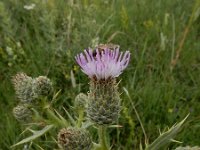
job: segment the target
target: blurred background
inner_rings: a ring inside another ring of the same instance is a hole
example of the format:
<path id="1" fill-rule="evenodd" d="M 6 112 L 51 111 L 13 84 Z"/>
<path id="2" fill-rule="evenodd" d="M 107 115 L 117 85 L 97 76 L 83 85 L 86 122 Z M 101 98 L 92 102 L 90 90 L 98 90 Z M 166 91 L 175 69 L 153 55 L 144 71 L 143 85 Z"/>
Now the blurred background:
<path id="1" fill-rule="evenodd" d="M 158 137 L 161 132 L 183 119 L 186 115 L 191 113 L 184 127 L 175 139 L 184 143 L 180 144 L 173 143 L 169 145 L 169 149 L 181 145 L 200 145 L 200 124 L 200 32 L 200 0 L 101 0 L 97 1 L 85 0 L 0 0 L 0 140 L 0 149 L 5 150 L 10 149 L 10 146 L 22 139 L 20 135 L 23 130 L 12 114 L 12 108 L 17 105 L 17 101 L 11 81 L 12 76 L 19 72 L 24 72 L 28 75 L 34 77 L 41 75 L 45 75 L 53 81 L 54 85 L 55 91 L 62 89 L 61 93 L 56 104 L 56 109 L 62 113 L 61 107 L 68 107 L 73 105 L 73 101 L 76 95 L 81 92 L 87 93 L 88 89 L 88 78 L 81 71 L 75 61 L 74 57 L 76 54 L 89 47 L 93 48 L 99 44 L 111 43 L 120 45 L 122 51 L 131 50 L 131 61 L 128 68 L 120 77 L 120 89 L 123 109 L 118 123 L 123 126 L 123 128 L 111 130 L 113 149 L 139 149 L 140 144 L 144 145 L 144 135 L 133 109 L 133 102 L 140 116 L 148 138 L 150 143 Z M 128 90 L 131 97 L 131 100 L 129 100 L 123 89 Z"/>

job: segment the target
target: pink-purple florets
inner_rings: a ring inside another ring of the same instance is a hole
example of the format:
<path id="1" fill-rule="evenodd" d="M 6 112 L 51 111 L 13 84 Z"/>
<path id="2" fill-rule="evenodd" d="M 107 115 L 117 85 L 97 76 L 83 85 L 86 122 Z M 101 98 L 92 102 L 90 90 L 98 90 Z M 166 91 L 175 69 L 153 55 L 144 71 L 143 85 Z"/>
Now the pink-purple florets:
<path id="1" fill-rule="evenodd" d="M 131 52 L 127 51 L 124 53 L 119 51 L 119 48 L 117 48 L 113 50 L 106 48 L 103 50 L 96 49 L 94 52 L 92 49 L 86 50 L 84 50 L 84 53 L 81 53 L 75 57 L 75 58 L 77 62 L 80 66 L 81 67 L 83 72 L 89 76 L 90 78 L 100 80 L 102 79 L 105 80 L 109 78 L 114 78 L 119 76 L 127 66 L 130 60 L 130 53 Z"/>

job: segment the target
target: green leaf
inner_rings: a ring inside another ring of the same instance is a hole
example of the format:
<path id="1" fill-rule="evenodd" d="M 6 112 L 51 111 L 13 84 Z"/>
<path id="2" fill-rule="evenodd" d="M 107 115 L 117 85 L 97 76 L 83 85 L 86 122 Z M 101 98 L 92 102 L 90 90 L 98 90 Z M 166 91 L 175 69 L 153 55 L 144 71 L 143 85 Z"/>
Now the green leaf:
<path id="1" fill-rule="evenodd" d="M 122 128 L 124 126 L 120 125 L 109 125 L 108 128 Z"/>
<path id="2" fill-rule="evenodd" d="M 93 125 L 94 125 L 94 123 L 88 120 L 85 122 L 83 122 L 81 128 L 85 128 L 86 129 Z"/>
<path id="3" fill-rule="evenodd" d="M 160 150 L 160 148 L 164 146 L 170 142 L 172 141 L 172 140 L 176 135 L 179 131 L 185 121 L 188 117 L 190 115 L 187 115 L 182 121 L 177 124 L 176 124 L 173 126 L 167 131 L 163 133 L 151 144 L 147 146 L 146 150 Z"/>
<path id="4" fill-rule="evenodd" d="M 58 113 L 60 112 L 57 112 L 54 108 L 54 110 L 63 123 L 64 127 L 67 127 L 68 125 L 68 124 L 67 120 L 63 117 L 61 117 L 63 116 Z"/>
<path id="5" fill-rule="evenodd" d="M 76 124 L 75 120 L 73 118 L 67 110 L 63 107 L 63 108 L 69 119 L 71 123 L 75 126 Z"/>
<path id="6" fill-rule="evenodd" d="M 54 125 L 47 125 L 47 126 L 43 128 L 44 129 L 37 131 L 35 131 L 31 130 L 33 131 L 33 135 L 24 139 L 21 141 L 11 146 L 11 148 L 15 147 L 15 146 L 19 145 L 32 141 L 37 138 L 41 136 L 51 129 L 53 126 Z"/>
<path id="7" fill-rule="evenodd" d="M 57 97 L 58 97 L 62 90 L 60 89 L 53 97 L 51 103 L 52 104 L 56 102 L 57 101 Z"/>

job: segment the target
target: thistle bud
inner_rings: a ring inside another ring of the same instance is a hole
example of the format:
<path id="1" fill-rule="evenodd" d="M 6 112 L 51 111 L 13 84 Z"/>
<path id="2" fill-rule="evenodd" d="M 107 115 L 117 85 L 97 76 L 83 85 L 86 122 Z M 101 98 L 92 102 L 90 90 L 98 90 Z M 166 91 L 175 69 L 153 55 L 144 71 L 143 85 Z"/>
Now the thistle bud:
<path id="1" fill-rule="evenodd" d="M 13 114 L 14 116 L 19 122 L 26 123 L 30 122 L 32 119 L 32 114 L 31 110 L 26 106 L 28 105 L 19 105 L 13 108 Z"/>
<path id="2" fill-rule="evenodd" d="M 50 79 L 45 76 L 40 76 L 34 79 L 33 87 L 33 90 L 35 94 L 36 97 L 44 96 L 48 96 L 51 92 L 53 88 L 52 85 L 52 81 L 51 83 Z"/>
<path id="3" fill-rule="evenodd" d="M 17 75 L 16 73 L 16 77 L 15 75 L 12 80 L 16 93 L 17 96 L 21 102 L 26 103 L 32 102 L 34 98 L 34 93 L 32 87 L 33 83 L 33 79 L 25 74 L 26 73 L 18 73 Z"/>
<path id="4" fill-rule="evenodd" d="M 77 95 L 74 102 L 75 108 L 80 109 L 84 109 L 88 101 L 88 96 L 82 93 L 81 93 Z"/>
<path id="5" fill-rule="evenodd" d="M 92 141 L 89 132 L 84 129 L 78 128 L 68 127 L 70 128 L 65 128 L 61 129 L 59 133 L 58 134 L 58 142 L 59 146 L 63 148 L 65 150 L 90 150 L 92 146 Z"/>
<path id="6" fill-rule="evenodd" d="M 114 78 L 106 81 L 102 80 L 96 81 L 91 81 L 90 84 L 90 91 L 88 95 L 89 99 L 88 105 L 87 112 L 88 117 L 94 122 L 100 125 L 107 124 L 112 124 L 116 122 L 119 116 L 120 108 L 120 99 L 119 94 L 117 90 L 117 86 Z"/>

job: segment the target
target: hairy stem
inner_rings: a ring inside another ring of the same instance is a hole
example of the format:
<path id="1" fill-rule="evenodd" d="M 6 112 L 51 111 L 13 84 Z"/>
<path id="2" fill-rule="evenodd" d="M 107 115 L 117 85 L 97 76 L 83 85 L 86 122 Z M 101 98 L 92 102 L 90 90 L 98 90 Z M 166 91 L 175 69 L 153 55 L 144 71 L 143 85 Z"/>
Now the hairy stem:
<path id="1" fill-rule="evenodd" d="M 48 117 L 52 122 L 53 120 L 53 123 L 58 124 L 56 125 L 61 126 L 65 127 L 67 125 L 61 120 L 60 120 L 50 108 L 47 108 L 46 111 L 46 113 Z"/>
<path id="2" fill-rule="evenodd" d="M 77 124 L 77 127 L 81 127 L 84 117 L 84 111 L 82 110 L 79 111 L 79 116 Z"/>
<path id="3" fill-rule="evenodd" d="M 106 127 L 102 126 L 99 126 L 98 130 L 99 140 L 100 148 L 99 146 L 98 150 L 109 150 L 109 147 L 107 142 L 106 133 Z"/>

